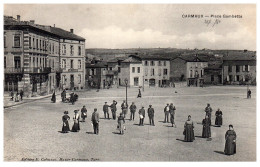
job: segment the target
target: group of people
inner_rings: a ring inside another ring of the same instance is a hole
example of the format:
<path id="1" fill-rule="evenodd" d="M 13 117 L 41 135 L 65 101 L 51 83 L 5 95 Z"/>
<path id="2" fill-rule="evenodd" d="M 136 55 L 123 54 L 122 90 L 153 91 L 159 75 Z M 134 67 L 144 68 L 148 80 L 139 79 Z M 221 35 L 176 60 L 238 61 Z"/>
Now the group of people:
<path id="1" fill-rule="evenodd" d="M 236 133 L 233 128 L 233 125 L 229 125 L 229 130 L 226 132 L 225 137 L 226 142 L 225 145 L 224 153 L 227 155 L 232 155 L 236 153 Z M 212 109 L 210 106 L 210 104 L 207 104 L 207 106 L 205 109 L 205 117 L 202 121 L 203 128 L 202 131 L 202 138 L 211 138 L 211 121 Z M 192 142 L 195 140 L 194 131 L 194 124 L 192 120 L 191 121 L 191 116 L 189 115 L 187 120 L 184 125 L 184 129 L 183 133 L 184 137 L 184 141 L 188 142 Z M 223 114 L 219 107 L 215 114 L 216 118 L 215 119 L 215 127 L 221 127 L 223 122 L 222 120 L 223 120 L 222 116 Z"/>
<path id="2" fill-rule="evenodd" d="M 21 91 L 19 93 L 18 90 L 14 96 L 14 92 L 12 90 L 10 94 L 11 98 L 10 100 L 16 102 L 18 102 L 23 100 L 23 96 L 24 94 L 23 90 L 19 90 Z"/>
<path id="3" fill-rule="evenodd" d="M 71 103 L 73 106 L 78 99 L 78 95 L 77 94 L 73 92 L 70 94 L 70 98 L 66 98 L 66 90 L 64 89 L 61 94 L 61 96 L 62 102 L 67 103 Z M 56 103 L 56 98 L 55 89 L 52 95 L 51 101 L 54 103 Z"/>

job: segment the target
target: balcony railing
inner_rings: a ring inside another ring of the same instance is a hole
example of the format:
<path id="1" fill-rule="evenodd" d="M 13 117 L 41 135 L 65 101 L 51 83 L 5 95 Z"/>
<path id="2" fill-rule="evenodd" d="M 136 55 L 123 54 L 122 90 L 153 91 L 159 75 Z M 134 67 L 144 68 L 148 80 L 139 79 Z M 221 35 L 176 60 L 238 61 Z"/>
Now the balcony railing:
<path id="1" fill-rule="evenodd" d="M 5 68 L 4 71 L 7 74 L 19 74 L 28 73 L 26 74 L 31 73 L 49 73 L 51 72 L 51 68 L 49 67 L 33 67 L 27 68 L 23 68 L 7 67 L 9 68 Z"/>

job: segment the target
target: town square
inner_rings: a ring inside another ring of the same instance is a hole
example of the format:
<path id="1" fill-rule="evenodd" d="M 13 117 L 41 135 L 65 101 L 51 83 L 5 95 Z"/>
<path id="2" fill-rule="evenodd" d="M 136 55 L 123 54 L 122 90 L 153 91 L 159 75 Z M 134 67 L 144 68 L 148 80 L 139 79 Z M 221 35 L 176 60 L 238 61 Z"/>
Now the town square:
<path id="1" fill-rule="evenodd" d="M 167 161 L 171 162 L 180 161 L 220 161 L 245 161 L 249 162 L 256 161 L 257 151 L 256 145 L 257 114 L 256 110 L 257 84 L 256 18 L 256 4 L 214 4 L 94 4 L 5 4 L 3 19 L 3 125 L 3 157 L 4 161 L 100 161 L 104 162 L 111 161 Z"/>

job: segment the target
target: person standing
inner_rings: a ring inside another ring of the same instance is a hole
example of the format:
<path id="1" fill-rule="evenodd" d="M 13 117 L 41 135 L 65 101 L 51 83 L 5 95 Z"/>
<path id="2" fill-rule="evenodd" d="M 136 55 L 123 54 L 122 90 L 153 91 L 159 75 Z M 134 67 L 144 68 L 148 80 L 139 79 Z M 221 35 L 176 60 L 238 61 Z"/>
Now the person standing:
<path id="1" fill-rule="evenodd" d="M 206 114 L 205 119 L 203 119 L 202 124 L 203 125 L 202 138 L 210 138 L 211 137 L 211 133 L 210 122 L 209 118 Z"/>
<path id="2" fill-rule="evenodd" d="M 141 91 L 139 87 L 139 90 L 137 98 L 141 98 L 142 94 L 141 96 Z"/>
<path id="3" fill-rule="evenodd" d="M 99 113 L 98 113 L 96 108 L 95 108 L 93 113 L 92 114 L 91 120 L 93 125 L 94 133 L 95 134 L 97 134 L 98 136 L 99 130 Z"/>
<path id="4" fill-rule="evenodd" d="M 164 109 L 165 116 L 164 123 L 166 123 L 166 119 L 169 124 L 169 105 L 168 103 Z"/>
<path id="5" fill-rule="evenodd" d="M 211 125 L 211 121 L 212 109 L 210 106 L 210 105 L 208 102 L 206 109 L 205 107 L 205 112 L 208 117 L 210 121 L 210 125 Z"/>
<path id="6" fill-rule="evenodd" d="M 117 103 L 114 99 L 113 102 L 110 106 L 112 114 L 113 119 L 115 120 L 116 119 L 116 115 L 117 107 L 116 108 Z"/>
<path id="7" fill-rule="evenodd" d="M 153 110 L 152 105 L 149 105 L 148 111 L 147 109 L 149 119 L 150 125 L 155 126 L 154 121 L 154 108 Z"/>
<path id="8" fill-rule="evenodd" d="M 140 119 L 139 126 L 144 126 L 144 125 L 145 111 L 143 105 L 142 107 L 139 111 L 139 115 Z"/>
<path id="9" fill-rule="evenodd" d="M 136 110 L 136 106 L 133 101 L 130 107 L 130 111 L 131 115 L 130 116 L 130 120 L 134 120 Z"/>
<path id="10" fill-rule="evenodd" d="M 229 125 L 229 130 L 226 132 L 225 137 L 226 143 L 225 141 L 225 146 L 224 153 L 227 155 L 231 155 L 236 154 L 236 133 L 233 129 L 233 125 Z"/>
<path id="11" fill-rule="evenodd" d="M 23 100 L 23 96 L 24 94 L 23 90 L 20 90 L 20 94 L 21 102 Z"/>
<path id="12" fill-rule="evenodd" d="M 122 112 L 124 117 L 124 119 L 127 113 L 128 105 L 124 99 L 123 102 L 121 105 Z"/>
<path id="13" fill-rule="evenodd" d="M 215 121 L 215 125 L 220 127 L 222 125 L 223 121 L 222 114 L 223 116 L 221 109 L 220 111 L 219 107 L 215 114 L 216 118 Z"/>
<path id="14" fill-rule="evenodd" d="M 69 122 L 67 122 L 71 119 L 70 118 L 68 115 L 68 111 L 66 111 L 65 110 L 64 115 L 62 118 L 63 124 L 62 129 L 62 133 L 68 133 L 70 130 L 69 126 Z"/>
<path id="15" fill-rule="evenodd" d="M 74 92 L 73 91 L 70 95 L 70 101 L 72 104 L 73 106 L 75 102 Z"/>
<path id="16" fill-rule="evenodd" d="M 51 101 L 54 103 L 56 103 L 56 99 L 55 90 L 52 95 Z"/>
<path id="17" fill-rule="evenodd" d="M 248 89 L 248 94 L 247 92 L 248 96 L 247 98 L 249 98 L 250 100 L 251 96 L 251 91 L 252 90 Z"/>
<path id="18" fill-rule="evenodd" d="M 79 125 L 80 115 L 78 114 L 78 110 L 74 110 L 75 115 L 74 113 L 73 119 L 74 123 L 71 131 L 74 132 L 78 132 L 80 129 L 80 123 Z"/>
<path id="19" fill-rule="evenodd" d="M 14 99 L 14 94 L 12 90 L 10 94 L 11 98 L 11 101 L 15 100 Z"/>
<path id="20" fill-rule="evenodd" d="M 85 106 L 85 104 L 81 110 L 81 114 L 82 122 L 85 122 L 85 118 L 87 118 L 87 110 Z"/>
<path id="21" fill-rule="evenodd" d="M 66 98 L 66 91 L 65 88 L 61 94 L 62 102 L 65 102 Z"/>
<path id="22" fill-rule="evenodd" d="M 175 105 L 174 107 L 172 102 L 169 107 L 170 112 L 169 110 L 170 114 L 170 120 L 173 128 L 174 126 L 172 125 L 175 125 L 175 129 L 176 128 L 175 121 L 174 123 L 175 110 L 176 110 Z"/>
<path id="23" fill-rule="evenodd" d="M 104 118 L 107 118 L 110 119 L 109 116 L 108 108 L 109 106 L 108 107 L 107 102 L 105 102 L 105 104 L 103 106 Z M 106 117 L 106 116 L 107 116 L 108 117 Z"/>
<path id="24" fill-rule="evenodd" d="M 193 142 L 194 139 L 195 141 L 194 130 L 194 125 L 192 119 L 191 121 L 191 117 L 189 114 L 188 119 L 185 123 L 184 126 L 184 131 L 183 133 L 185 137 L 184 136 L 184 141 L 187 142 Z"/>
<path id="25" fill-rule="evenodd" d="M 125 120 L 122 113 L 120 113 L 120 116 L 118 118 L 118 130 L 119 130 L 121 135 L 125 134 L 124 133 L 124 132 L 125 127 L 124 126 Z"/>
<path id="26" fill-rule="evenodd" d="M 18 90 L 15 97 L 15 102 L 19 102 L 19 96 L 18 98 L 19 95 Z"/>

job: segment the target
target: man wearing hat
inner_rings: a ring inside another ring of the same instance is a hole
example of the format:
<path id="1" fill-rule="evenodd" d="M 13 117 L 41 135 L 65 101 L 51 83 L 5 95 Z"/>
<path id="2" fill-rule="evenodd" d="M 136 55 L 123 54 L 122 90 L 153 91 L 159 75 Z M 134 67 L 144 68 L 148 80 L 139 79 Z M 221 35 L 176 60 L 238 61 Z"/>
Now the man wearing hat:
<path id="1" fill-rule="evenodd" d="M 87 109 L 85 108 L 85 104 L 81 110 L 81 114 L 82 122 L 85 122 L 85 118 L 87 118 Z"/>
<path id="2" fill-rule="evenodd" d="M 125 115 L 127 114 L 127 112 L 128 105 L 125 100 L 123 100 L 123 103 L 121 105 L 122 112 L 125 119 Z"/>
<path id="3" fill-rule="evenodd" d="M 149 105 L 148 111 L 147 109 L 149 119 L 150 125 L 155 126 L 154 121 L 154 108 L 153 110 L 152 105 Z"/>
<path id="4" fill-rule="evenodd" d="M 164 109 L 165 116 L 164 123 L 166 123 L 166 119 L 169 124 L 169 112 L 170 110 L 169 105 L 168 103 Z"/>
<path id="5" fill-rule="evenodd" d="M 144 125 L 145 111 L 143 105 L 142 107 L 139 111 L 139 115 L 140 119 L 139 126 L 144 126 Z"/>
<path id="6" fill-rule="evenodd" d="M 95 107 L 93 114 L 92 112 L 92 116 L 91 120 L 93 125 L 94 133 L 95 134 L 97 134 L 98 136 L 99 130 L 99 113 L 98 113 L 96 108 Z"/>
<path id="7" fill-rule="evenodd" d="M 108 109 L 109 105 L 108 107 L 107 102 L 105 102 L 105 104 L 103 106 L 104 118 L 108 118 L 109 120 L 109 114 Z M 107 114 L 108 117 L 106 117 Z"/>
<path id="8" fill-rule="evenodd" d="M 132 120 L 134 120 L 136 109 L 136 105 L 134 103 L 133 101 L 130 107 L 130 113 L 131 111 L 130 120 L 134 119 Z"/>
<path id="9" fill-rule="evenodd" d="M 170 120 L 173 128 L 173 125 L 175 125 L 175 127 L 176 127 L 174 119 L 175 115 L 175 111 L 176 109 L 174 105 L 173 104 L 172 102 L 169 107 L 170 112 L 169 110 L 170 114 Z"/>
<path id="10" fill-rule="evenodd" d="M 113 102 L 110 106 L 112 114 L 113 119 L 115 120 L 116 118 L 116 114 L 117 108 L 116 107 L 117 103 L 114 99 Z"/>

